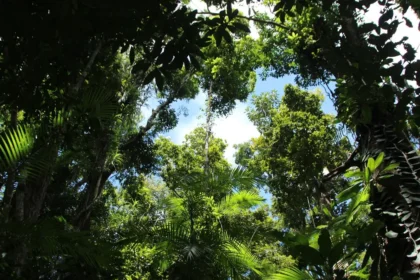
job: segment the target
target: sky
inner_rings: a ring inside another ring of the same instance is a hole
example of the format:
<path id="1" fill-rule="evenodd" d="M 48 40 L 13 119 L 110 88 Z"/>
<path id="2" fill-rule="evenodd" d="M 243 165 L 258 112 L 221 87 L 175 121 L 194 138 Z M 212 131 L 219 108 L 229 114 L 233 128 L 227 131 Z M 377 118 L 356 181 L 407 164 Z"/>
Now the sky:
<path id="1" fill-rule="evenodd" d="M 248 119 L 245 112 L 246 108 L 250 105 L 250 98 L 245 102 L 237 102 L 236 106 L 232 112 L 227 116 L 217 118 L 214 123 L 213 132 L 216 137 L 223 139 L 227 142 L 228 146 L 225 152 L 225 156 L 230 163 L 234 165 L 234 145 L 242 143 L 259 136 L 257 129 Z M 202 110 L 205 104 L 205 95 L 202 91 L 194 100 L 186 101 L 179 101 L 171 106 L 179 111 L 188 111 L 188 116 L 180 115 L 178 125 L 172 130 L 163 135 L 169 137 L 174 143 L 179 144 L 183 142 L 185 135 L 189 133 L 204 122 L 204 115 Z M 267 78 L 265 81 L 258 77 L 254 93 L 259 94 L 270 91 L 275 90 L 281 95 L 286 84 L 294 84 L 294 76 L 287 76 L 280 78 Z M 409 37 L 408 42 L 417 50 L 420 45 L 420 37 L 417 28 L 419 21 L 414 12 L 410 10 L 404 15 L 412 21 L 414 28 L 409 28 L 402 24 L 395 36 L 395 42 L 405 36 Z M 372 5 L 369 11 L 365 14 L 364 19 L 365 22 L 377 21 L 380 14 L 380 5 Z M 337 114 L 331 101 L 326 95 L 322 108 L 326 114 Z M 206 10 L 206 6 L 199 0 L 192 0 L 191 6 L 200 11 Z M 150 102 L 150 107 L 143 110 L 143 114 L 147 118 L 156 104 L 156 100 Z M 258 33 L 251 23 L 251 36 L 257 39 Z M 248 7 L 239 5 L 238 9 L 245 14 L 248 14 Z M 264 198 L 268 199 L 270 195 L 266 193 L 261 193 Z M 324 90 L 321 86 L 320 90 L 325 94 Z M 401 46 L 401 52 L 404 48 Z M 311 91 L 316 88 L 310 88 Z M 417 54 L 418 59 L 420 54 Z"/>
<path id="2" fill-rule="evenodd" d="M 226 140 L 228 146 L 225 152 L 225 156 L 230 163 L 234 165 L 234 156 L 235 150 L 233 146 L 247 141 L 254 137 L 258 137 L 259 134 L 255 126 L 250 122 L 246 116 L 245 110 L 250 104 L 250 97 L 246 102 L 237 102 L 234 110 L 227 117 L 220 117 L 215 120 L 214 125 L 212 129 L 215 136 L 216 137 Z M 163 135 L 171 138 L 174 143 L 179 144 L 183 142 L 185 135 L 191 132 L 197 127 L 205 122 L 203 110 L 205 106 L 205 94 L 201 92 L 195 99 L 188 102 L 184 101 L 177 102 L 173 107 L 179 110 L 183 107 L 188 110 L 188 116 L 179 116 L 179 123 L 176 128 Z M 279 79 L 271 78 L 264 80 L 258 77 L 254 93 L 259 94 L 270 91 L 275 90 L 281 95 L 286 84 L 294 84 L 294 76 L 287 76 Z M 327 113 L 335 114 L 335 110 L 331 101 L 327 97 L 322 108 Z"/>
<path id="3" fill-rule="evenodd" d="M 228 146 L 225 155 L 229 162 L 233 164 L 235 151 L 233 145 L 245 142 L 249 140 L 253 137 L 258 137 L 258 132 L 256 128 L 247 118 L 245 112 L 246 108 L 251 104 L 249 98 L 247 102 L 238 102 L 234 110 L 226 117 L 221 117 L 215 120 L 213 131 L 216 137 L 226 140 Z M 188 112 L 188 116 L 180 116 L 177 127 L 164 135 L 170 137 L 174 143 L 181 144 L 186 134 L 190 133 L 196 127 L 204 123 L 203 110 L 205 103 L 205 94 L 201 92 L 195 99 L 188 102 L 182 101 L 175 103 L 172 107 L 179 109 L 184 108 Z M 285 85 L 290 83 L 294 84 L 294 76 L 286 76 L 278 79 L 270 78 L 263 80 L 259 77 L 258 78 L 254 92 L 256 94 L 273 90 L 277 90 L 281 95 Z M 413 11 L 409 10 L 405 16 L 413 22 L 414 28 L 409 28 L 402 24 L 395 36 L 395 40 L 398 40 L 405 36 L 409 37 L 408 41 L 414 48 L 418 48 L 420 44 L 420 37 L 416 28 L 419 22 Z M 372 5 L 369 11 L 365 14 L 364 18 L 366 22 L 377 21 L 380 13 L 380 5 Z M 326 95 L 325 101 L 322 107 L 325 113 L 331 114 L 335 114 L 336 112 L 332 103 Z M 206 9 L 205 4 L 199 0 L 193 0 L 190 4 L 192 8 L 202 11 Z M 248 7 L 243 4 L 235 7 L 245 14 L 248 14 Z M 252 37 L 258 37 L 255 28 L 251 28 Z M 145 110 L 145 117 L 150 113 L 150 108 L 153 108 L 153 103 L 151 107 Z M 320 90 L 325 94 L 324 90 L 321 86 Z"/>

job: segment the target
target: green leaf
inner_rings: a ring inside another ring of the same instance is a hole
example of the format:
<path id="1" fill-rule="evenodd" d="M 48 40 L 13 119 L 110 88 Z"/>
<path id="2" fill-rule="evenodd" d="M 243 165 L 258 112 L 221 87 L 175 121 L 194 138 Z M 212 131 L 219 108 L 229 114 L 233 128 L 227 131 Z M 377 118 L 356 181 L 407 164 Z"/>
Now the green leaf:
<path id="1" fill-rule="evenodd" d="M 367 33 L 372 31 L 377 27 L 376 24 L 372 23 L 365 23 L 367 24 L 362 24 L 360 27 L 360 32 L 363 33 Z"/>
<path id="2" fill-rule="evenodd" d="M 383 173 L 386 172 L 394 171 L 397 167 L 398 169 L 399 164 L 397 163 L 393 163 L 389 165 L 382 170 Z"/>
<path id="3" fill-rule="evenodd" d="M 323 229 L 328 228 L 328 225 L 320 225 L 315 228 L 319 229 Z"/>
<path id="4" fill-rule="evenodd" d="M 157 70 L 156 68 L 155 70 L 151 71 L 145 78 L 143 82 L 144 85 L 146 85 L 150 83 L 155 77 Z"/>
<path id="5" fill-rule="evenodd" d="M 340 203 L 345 201 L 351 198 L 355 197 L 360 190 L 361 188 L 360 184 L 357 184 L 346 189 L 339 193 L 336 198 L 337 198 L 337 202 Z"/>
<path id="6" fill-rule="evenodd" d="M 405 16 L 404 18 L 406 26 L 409 26 L 407 27 L 412 28 L 413 26 L 412 22 L 407 18 Z"/>
<path id="7" fill-rule="evenodd" d="M 363 228 L 359 231 L 359 242 L 361 243 L 365 243 L 370 241 L 383 226 L 383 224 L 381 221 L 375 220 L 373 222 L 369 223 L 370 224 Z"/>
<path id="8" fill-rule="evenodd" d="M 366 169 L 365 167 L 364 174 L 364 179 L 365 183 L 369 182 L 370 178 L 370 173 L 371 175 L 370 170 L 370 169 L 368 166 Z"/>
<path id="9" fill-rule="evenodd" d="M 226 29 L 222 29 L 222 33 L 223 37 L 228 44 L 232 43 L 232 38 L 228 31 Z"/>
<path id="10" fill-rule="evenodd" d="M 343 175 L 347 178 L 359 178 L 363 177 L 363 173 L 358 169 L 356 170 L 350 170 L 348 171 Z"/>
<path id="11" fill-rule="evenodd" d="M 279 10 L 283 8 L 285 6 L 286 2 L 285 0 L 282 0 L 278 2 L 274 7 L 273 12 L 275 13 Z"/>
<path id="12" fill-rule="evenodd" d="M 189 56 L 192 65 L 198 70 L 201 69 L 201 66 L 196 57 L 192 55 L 190 55 L 190 58 Z"/>
<path id="13" fill-rule="evenodd" d="M 375 169 L 375 160 L 373 158 L 369 158 L 368 161 L 367 166 L 372 173 Z"/>
<path id="14" fill-rule="evenodd" d="M 391 8 L 383 14 L 379 19 L 379 26 L 382 28 L 385 24 L 385 22 L 391 19 L 392 19 L 393 15 L 393 9 Z"/>
<path id="15" fill-rule="evenodd" d="M 296 247 L 299 253 L 299 257 L 300 257 L 309 265 L 320 265 L 324 264 L 325 259 L 322 256 L 319 251 L 309 246 L 308 246 L 301 245 Z"/>
<path id="16" fill-rule="evenodd" d="M 325 215 L 329 216 L 327 217 L 332 217 L 332 216 L 330 212 L 327 207 L 323 207 L 323 209 L 322 209 Z"/>
<path id="17" fill-rule="evenodd" d="M 339 242 L 332 248 L 328 258 L 329 263 L 330 267 L 331 267 L 335 264 L 343 257 L 343 253 L 345 245 L 346 245 L 345 240 L 343 240 Z"/>
<path id="18" fill-rule="evenodd" d="M 327 229 L 323 229 L 322 231 L 321 229 L 321 233 L 318 240 L 319 248 L 320 253 L 326 258 L 328 257 L 331 251 L 332 244 L 331 242 L 330 235 Z"/>
<path id="19" fill-rule="evenodd" d="M 375 160 L 374 164 L 373 169 L 372 171 L 377 169 L 381 164 L 383 162 L 384 156 L 385 155 L 382 151 Z"/>
<path id="20" fill-rule="evenodd" d="M 149 65 L 143 62 L 140 61 L 136 63 L 133 67 L 131 72 L 134 74 L 137 73 L 141 72 L 145 72 L 148 69 Z"/>
<path id="21" fill-rule="evenodd" d="M 398 235 L 399 234 L 395 232 L 391 230 L 385 233 L 385 235 L 386 237 L 391 238 L 396 238 Z"/>
<path id="22" fill-rule="evenodd" d="M 248 26 L 244 24 L 237 22 L 235 22 L 231 24 L 235 27 L 235 28 L 243 31 L 249 33 L 251 32 Z"/>
<path id="23" fill-rule="evenodd" d="M 396 44 L 393 42 L 389 42 L 387 43 L 386 43 L 381 52 L 381 56 L 382 55 L 385 57 L 395 57 L 400 55 L 396 48 Z"/>
<path id="24" fill-rule="evenodd" d="M 223 28 L 219 27 L 216 30 L 215 34 L 214 32 L 214 37 L 216 41 L 216 46 L 219 47 L 221 43 L 223 33 L 222 29 L 223 31 Z"/>

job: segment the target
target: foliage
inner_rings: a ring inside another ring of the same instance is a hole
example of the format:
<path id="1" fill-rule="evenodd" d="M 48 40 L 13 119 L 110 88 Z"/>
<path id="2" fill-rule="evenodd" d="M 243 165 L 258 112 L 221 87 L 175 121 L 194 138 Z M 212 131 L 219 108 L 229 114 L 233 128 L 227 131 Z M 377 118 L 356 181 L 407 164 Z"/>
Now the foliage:
<path id="1" fill-rule="evenodd" d="M 318 93 L 310 93 L 288 84 L 280 101 L 277 92 L 264 93 L 251 99 L 253 106 L 248 109 L 248 117 L 257 127 L 262 136 L 240 147 L 236 156 L 236 162 L 254 171 L 258 176 L 265 176 L 269 178 L 268 186 L 274 196 L 275 206 L 277 210 L 284 214 L 288 224 L 292 227 L 302 227 L 307 223 L 306 216 L 311 207 L 308 203 L 320 207 L 322 192 L 329 197 L 333 197 L 333 189 L 340 189 L 342 182 L 322 182 L 321 176 L 324 168 L 333 169 L 346 157 L 346 153 L 350 147 L 349 142 L 344 138 L 340 140 L 333 116 L 324 114 L 321 110 L 321 104 L 323 97 Z M 323 191 L 316 185 L 325 184 Z"/>
<path id="2" fill-rule="evenodd" d="M 121 1 L 1 1 L 0 6 L 0 228 L 0 277 L 11 279 L 419 279 L 420 248 L 418 244 L 419 166 L 418 146 L 420 63 L 407 37 L 396 39 L 401 24 L 414 28 L 407 11 L 419 12 L 418 1 L 400 0 L 322 0 L 206 1 L 207 9 L 199 12 L 191 9 L 190 1 L 161 0 L 145 2 Z M 262 135 L 238 146 L 235 168 L 223 157 L 228 144 L 211 133 L 212 117 L 229 114 L 238 101 L 245 101 L 255 88 L 257 68 L 264 78 L 295 74 L 298 86 L 323 84 L 337 111 L 337 118 L 321 111 L 323 95 L 290 85 L 286 86 L 282 98 L 274 91 L 253 96 L 247 115 Z M 195 98 L 200 91 L 207 95 L 206 127 L 197 127 L 179 146 L 160 136 L 178 125 L 178 113 L 172 105 L 176 102 Z M 372 22 L 364 22 L 364 14 L 375 6 L 380 8 L 380 16 Z M 265 202 L 258 192 L 267 186 L 274 197 L 273 207 Z M 248 15 L 236 9 L 242 4 L 248 5 Z M 342 126 L 355 137 L 342 134 Z M 144 108 L 155 105 L 146 116 Z"/>

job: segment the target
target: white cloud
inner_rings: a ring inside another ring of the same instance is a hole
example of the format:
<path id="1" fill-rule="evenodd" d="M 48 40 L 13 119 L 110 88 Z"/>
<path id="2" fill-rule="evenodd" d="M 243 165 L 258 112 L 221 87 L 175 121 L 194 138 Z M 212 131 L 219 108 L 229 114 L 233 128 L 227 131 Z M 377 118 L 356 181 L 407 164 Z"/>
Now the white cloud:
<path id="1" fill-rule="evenodd" d="M 215 136 L 226 140 L 228 145 L 225 155 L 230 163 L 234 165 L 234 156 L 235 150 L 233 146 L 249 140 L 254 137 L 258 137 L 259 134 L 256 128 L 248 119 L 245 113 L 246 104 L 238 102 L 231 114 L 226 117 L 221 117 L 215 120 L 213 130 Z M 200 93 L 195 99 L 190 101 L 188 104 L 182 103 L 183 106 L 187 107 L 190 112 L 189 117 L 180 117 L 179 123 L 176 128 L 168 133 L 175 144 L 181 144 L 184 140 L 185 135 L 191 132 L 197 127 L 204 122 L 203 114 L 202 110 L 196 110 L 204 108 L 206 98 L 204 93 Z M 405 16 L 412 21 L 414 28 L 409 28 L 402 24 L 396 35 L 396 40 L 400 39 L 405 36 L 409 37 L 409 41 L 416 50 L 420 43 L 420 37 L 417 30 L 419 20 L 411 9 Z M 373 5 L 369 11 L 365 16 L 365 22 L 377 21 L 380 15 L 380 5 Z M 190 4 L 192 8 L 202 11 L 207 9 L 206 5 L 201 0 L 193 0 Z M 248 6 L 243 5 L 234 7 L 237 8 L 246 15 L 248 15 Z M 256 38 L 256 30 L 251 25 L 252 36 Z M 151 112 L 145 112 L 146 117 Z"/>
<path id="2" fill-rule="evenodd" d="M 202 108 L 204 108 L 205 104 L 206 97 L 204 93 L 200 92 L 196 97 L 196 98 L 188 102 L 189 103 L 181 102 L 178 105 L 186 107 L 189 112 L 186 117 L 180 116 L 178 124 L 173 130 L 169 132 L 174 143 L 179 144 L 183 142 L 186 135 L 190 133 L 202 123 L 203 123 L 203 118 L 199 115 L 202 115 Z M 176 105 L 173 107 L 177 107 Z"/>
<path id="3" fill-rule="evenodd" d="M 245 111 L 247 104 L 238 102 L 233 111 L 228 116 L 215 118 L 212 130 L 216 138 L 217 137 L 227 141 L 228 146 L 225 152 L 225 156 L 229 163 L 234 164 L 234 156 L 235 150 L 233 146 L 247 141 L 254 137 L 258 137 L 259 133 L 254 125 L 247 118 Z M 194 109 L 195 114 L 191 114 L 185 118 L 181 116 L 179 123 L 176 128 L 169 132 L 169 134 L 173 142 L 180 145 L 184 140 L 185 136 L 190 133 L 196 128 L 205 122 L 204 115 L 202 110 L 196 110 L 198 108 L 202 109 L 205 105 L 205 93 L 200 93 L 195 99 L 187 104 L 189 110 Z"/>
<path id="4" fill-rule="evenodd" d="M 246 115 L 245 110 L 247 106 L 246 104 L 237 102 L 237 105 L 233 111 L 229 116 L 225 117 L 221 117 L 215 120 L 213 130 L 215 136 L 223 139 L 227 141 L 228 146 L 225 152 L 225 156 L 230 163 L 234 165 L 234 156 L 235 150 L 233 146 L 247 141 L 254 137 L 258 137 L 259 133 L 256 128 L 249 120 Z"/>

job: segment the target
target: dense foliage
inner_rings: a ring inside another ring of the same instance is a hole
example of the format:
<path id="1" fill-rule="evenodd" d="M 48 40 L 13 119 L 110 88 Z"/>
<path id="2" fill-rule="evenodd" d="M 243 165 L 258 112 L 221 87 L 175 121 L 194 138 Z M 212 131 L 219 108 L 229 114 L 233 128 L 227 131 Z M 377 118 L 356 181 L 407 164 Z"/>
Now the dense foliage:
<path id="1" fill-rule="evenodd" d="M 420 233 L 419 229 L 420 159 L 418 148 L 420 133 L 420 61 L 408 37 L 398 38 L 400 26 L 409 26 L 416 37 L 420 3 L 415 0 L 289 0 L 125 1 L 93 0 L 75 1 L 24 0 L 0 2 L 0 279 L 373 279 L 420 279 Z M 213 134 L 214 118 L 229 115 L 238 101 L 248 101 L 250 106 L 244 115 L 258 130 L 259 136 L 236 146 L 235 166 L 224 157 L 228 143 Z M 205 123 L 186 135 L 183 144 L 177 144 L 162 135 L 177 126 L 180 118 L 174 103 L 194 99 L 201 92 L 206 96 Z M 296 84 L 264 93 L 254 93 L 258 71 L 261 79 L 294 75 Z M 310 91 L 307 86 L 322 85 L 335 107 L 338 116 L 327 114 L 321 109 L 324 97 L 320 90 Z M 381 10 L 373 22 L 365 22 L 365 14 L 374 8 Z M 261 198 L 263 188 L 271 192 L 272 202 Z M 204 4 L 205 9 L 198 11 L 191 7 Z"/>

